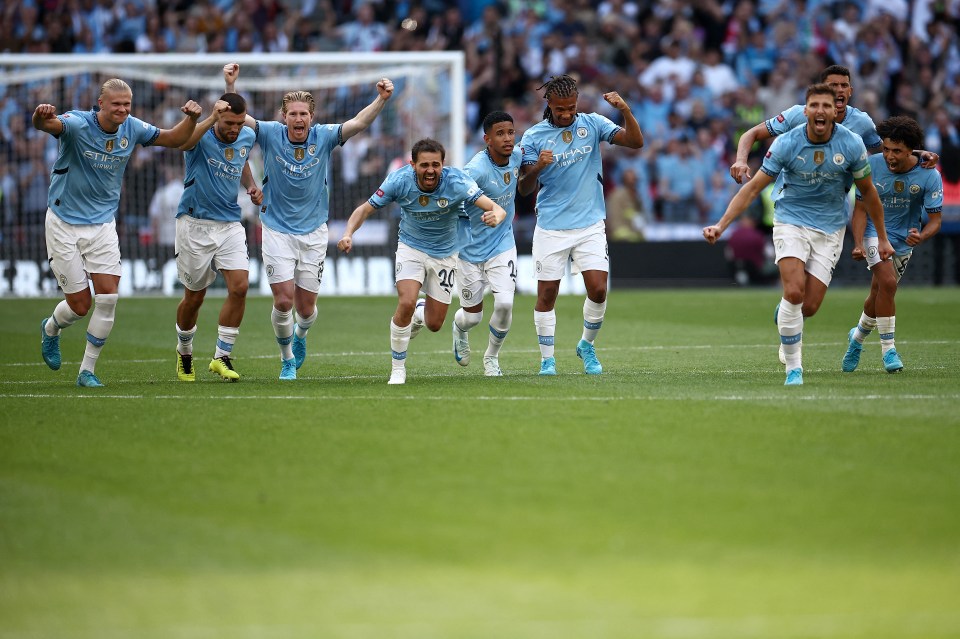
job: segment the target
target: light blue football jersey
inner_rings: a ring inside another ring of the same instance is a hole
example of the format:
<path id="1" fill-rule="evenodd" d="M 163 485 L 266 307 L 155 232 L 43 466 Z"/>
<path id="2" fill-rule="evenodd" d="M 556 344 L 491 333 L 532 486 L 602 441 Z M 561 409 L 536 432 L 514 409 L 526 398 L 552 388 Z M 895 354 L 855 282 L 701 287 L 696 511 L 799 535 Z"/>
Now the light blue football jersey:
<path id="1" fill-rule="evenodd" d="M 467 262 L 481 263 L 516 246 L 512 224 L 515 213 L 515 200 L 522 153 L 519 147 L 515 147 L 506 165 L 501 167 L 495 163 L 486 149 L 476 154 L 463 169 L 477 183 L 483 193 L 503 208 L 507 214 L 505 220 L 495 227 L 489 227 L 482 220 L 483 211 L 476 206 L 468 205 L 463 208 L 469 219 L 471 242 L 460 247 L 459 257 Z"/>
<path id="2" fill-rule="evenodd" d="M 537 198 L 537 226 L 550 230 L 561 230 L 586 228 L 606 217 L 602 186 L 602 170 L 599 144 L 602 140 L 611 143 L 614 137 L 622 128 L 603 116 L 595 113 L 578 113 L 570 126 L 563 128 L 555 126 L 544 120 L 527 129 L 521 139 L 522 165 L 535 165 L 542 150 L 552 150 L 555 162 L 542 170 L 538 177 L 540 188 Z"/>
<path id="3" fill-rule="evenodd" d="M 921 217 L 924 210 L 928 213 L 941 213 L 943 206 L 943 187 L 941 175 L 937 170 L 923 169 L 919 162 L 910 170 L 904 173 L 894 173 L 890 171 L 882 155 L 875 155 L 868 158 L 872 169 L 872 180 L 883 204 L 884 224 L 889 239 L 897 255 L 909 254 L 914 249 L 905 242 L 911 228 L 921 229 Z M 868 215 L 865 237 L 877 237 L 876 228 Z"/>
<path id="4" fill-rule="evenodd" d="M 457 228 L 461 205 L 472 205 L 484 194 L 473 179 L 461 169 L 444 166 L 437 188 L 431 192 L 420 191 L 413 166 L 407 165 L 390 173 L 377 191 L 367 201 L 378 210 L 392 201 L 400 205 L 401 215 L 398 240 L 437 259 L 454 255 L 457 250 Z"/>
<path id="5" fill-rule="evenodd" d="M 136 144 L 148 146 L 154 143 L 160 133 L 160 128 L 129 115 L 114 134 L 102 129 L 94 111 L 71 111 L 57 116 L 64 128 L 58 138 L 58 156 L 53 167 L 48 198 L 48 207 L 67 224 L 106 224 L 114 219 L 119 203 L 123 173 Z"/>
<path id="6" fill-rule="evenodd" d="M 188 215 L 199 219 L 238 223 L 241 219 L 241 210 L 237 201 L 243 167 L 247 160 L 255 138 L 254 130 L 243 126 L 235 143 L 227 144 L 216 137 L 214 126 L 204 134 L 194 148 L 184 153 L 185 167 L 184 191 L 178 209 L 177 217 Z"/>
<path id="7" fill-rule="evenodd" d="M 857 108 L 847 105 L 843 122 L 837 122 L 848 129 L 861 136 L 865 145 L 868 150 L 882 146 L 882 141 L 877 132 L 875 124 L 870 116 Z M 783 112 L 765 122 L 768 132 L 773 136 L 779 136 L 799 126 L 808 124 L 804 111 L 805 105 L 800 104 L 791 107 Z"/>
<path id="8" fill-rule="evenodd" d="M 862 137 L 837 124 L 828 142 L 817 144 L 808 139 L 806 126 L 795 128 L 776 138 L 765 156 L 761 170 L 771 176 L 780 176 L 783 185 L 774 189 L 774 218 L 777 222 L 818 229 L 830 234 L 845 227 L 847 222 L 846 198 L 853 181 L 870 175 L 870 167 Z"/>
<path id="9" fill-rule="evenodd" d="M 327 183 L 331 152 L 335 147 L 343 144 L 340 124 L 316 124 L 310 127 L 306 141 L 302 145 L 289 141 L 288 126 L 279 122 L 258 121 L 256 127 L 257 141 L 261 147 L 264 157 L 263 202 L 260 217 L 263 224 L 278 232 L 301 235 L 310 233 L 328 221 L 329 213 L 329 191 Z"/>

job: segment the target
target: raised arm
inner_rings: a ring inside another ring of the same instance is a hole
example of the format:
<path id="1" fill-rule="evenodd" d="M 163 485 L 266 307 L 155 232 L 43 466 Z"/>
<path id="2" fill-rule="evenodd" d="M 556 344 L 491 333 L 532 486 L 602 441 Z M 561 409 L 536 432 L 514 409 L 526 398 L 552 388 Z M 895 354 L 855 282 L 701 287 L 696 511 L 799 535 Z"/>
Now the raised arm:
<path id="1" fill-rule="evenodd" d="M 394 86 L 391 80 L 387 78 L 382 78 L 376 86 L 379 95 L 372 103 L 363 109 L 353 118 L 345 122 L 342 126 L 342 136 L 344 142 L 369 127 L 384 108 L 387 102 L 391 97 L 394 90 Z"/>
<path id="2" fill-rule="evenodd" d="M 743 184 L 745 179 L 750 181 L 751 177 L 749 167 L 747 163 L 750 151 L 756 142 L 765 140 L 773 137 L 767 129 L 765 122 L 762 122 L 742 134 L 738 142 L 735 162 L 730 168 L 730 176 L 739 184 Z"/>
<path id="3" fill-rule="evenodd" d="M 32 118 L 32 124 L 36 129 L 50 134 L 58 137 L 63 131 L 64 127 L 63 123 L 57 118 L 56 109 L 52 104 L 39 104 L 36 108 Z"/>
<path id="4" fill-rule="evenodd" d="M 735 194 L 722 217 L 716 224 L 703 228 L 703 237 L 711 244 L 715 243 L 730 224 L 742 214 L 750 204 L 763 190 L 768 185 L 774 181 L 773 177 L 764 172 L 760 171 Z"/>
<path id="5" fill-rule="evenodd" d="M 619 111 L 624 121 L 624 128 L 617 133 L 612 140 L 613 144 L 629 148 L 638 149 L 643 147 L 644 139 L 638 123 L 629 106 L 619 95 L 617 92 L 610 92 L 603 95 L 603 97 L 608 103 Z"/>
<path id="6" fill-rule="evenodd" d="M 238 63 L 229 63 L 223 66 L 223 75 L 225 82 L 225 93 L 236 93 L 235 84 L 239 76 L 240 66 Z M 245 127 L 256 128 L 256 119 L 247 112 L 244 123 Z"/>
<path id="7" fill-rule="evenodd" d="M 189 140 L 194 133 L 197 126 L 197 122 L 202 112 L 201 107 L 191 99 L 183 105 L 180 110 L 186 115 L 178 124 L 171 129 L 161 129 L 154 145 L 170 148 L 179 148 Z"/>
<path id="8" fill-rule="evenodd" d="M 367 201 L 366 201 L 353 211 L 348 220 L 342 238 L 338 241 L 337 248 L 345 253 L 349 254 L 352 249 L 353 243 L 352 239 L 353 235 L 360 227 L 366 219 L 377 210 Z"/>
<path id="9" fill-rule="evenodd" d="M 227 102 L 218 100 L 215 104 L 211 114 L 201 122 L 197 123 L 189 138 L 177 148 L 183 151 L 188 151 L 194 148 L 202 137 L 219 119 L 221 114 L 230 108 Z"/>
<path id="10" fill-rule="evenodd" d="M 881 260 L 885 260 L 894 255 L 894 251 L 888 239 L 884 223 L 883 207 L 871 176 L 868 175 L 854 181 L 860 191 L 864 208 L 871 219 L 877 232 L 878 242 L 878 253 Z"/>

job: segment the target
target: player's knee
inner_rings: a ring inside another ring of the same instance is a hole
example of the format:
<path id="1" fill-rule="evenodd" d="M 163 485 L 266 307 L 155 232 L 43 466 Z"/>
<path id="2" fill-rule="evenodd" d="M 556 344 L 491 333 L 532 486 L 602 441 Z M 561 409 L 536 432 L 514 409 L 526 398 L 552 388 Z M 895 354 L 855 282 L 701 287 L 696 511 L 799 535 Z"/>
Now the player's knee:
<path id="1" fill-rule="evenodd" d="M 80 317 L 85 317 L 88 313 L 92 305 L 92 300 L 88 298 L 86 299 L 72 300 L 68 300 L 68 304 L 73 312 Z"/>
<path id="2" fill-rule="evenodd" d="M 587 295 L 588 299 L 597 304 L 601 304 L 606 301 L 607 293 L 607 289 L 605 283 L 604 285 L 596 287 L 592 290 L 588 290 Z"/>
<path id="3" fill-rule="evenodd" d="M 892 273 L 879 279 L 877 283 L 878 289 L 878 293 L 886 296 L 893 297 L 897 290 L 897 282 Z"/>
<path id="4" fill-rule="evenodd" d="M 230 286 L 228 294 L 232 297 L 238 299 L 242 299 L 246 297 L 248 292 L 249 284 L 247 280 L 242 280 Z"/>
<path id="5" fill-rule="evenodd" d="M 416 297 L 411 300 L 400 300 L 398 303 L 395 315 L 400 318 L 407 318 L 408 320 L 412 317 L 415 310 L 416 302 Z"/>
<path id="6" fill-rule="evenodd" d="M 814 316 L 818 311 L 821 305 L 821 301 L 804 301 L 802 307 L 802 314 L 804 318 L 808 318 Z"/>
<path id="7" fill-rule="evenodd" d="M 283 295 L 275 295 L 274 300 L 274 308 L 281 312 L 288 312 L 292 310 L 293 306 L 293 301 L 291 297 Z M 303 316 L 302 312 L 300 316 Z"/>
<path id="8" fill-rule="evenodd" d="M 443 318 L 438 320 L 434 318 L 425 318 L 425 325 L 428 330 L 432 332 L 438 332 L 442 328 L 443 324 Z"/>

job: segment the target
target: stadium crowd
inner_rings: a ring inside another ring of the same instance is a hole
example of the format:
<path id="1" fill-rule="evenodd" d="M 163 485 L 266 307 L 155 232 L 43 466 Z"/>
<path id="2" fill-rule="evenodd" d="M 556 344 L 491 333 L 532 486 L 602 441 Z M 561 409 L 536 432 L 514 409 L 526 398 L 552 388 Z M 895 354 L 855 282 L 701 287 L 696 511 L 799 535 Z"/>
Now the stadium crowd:
<path id="1" fill-rule="evenodd" d="M 938 153 L 945 182 L 960 188 L 960 0 L 869 0 L 858 2 L 819 0 L 552 0 L 491 2 L 423 0 L 25 0 L 4 4 L 0 21 L 0 53 L 186 53 L 464 50 L 467 63 L 470 137 L 467 157 L 483 146 L 478 124 L 490 110 L 503 109 L 514 115 L 518 135 L 541 119 L 543 106 L 536 90 L 548 76 L 569 72 L 579 80 L 581 111 L 595 111 L 617 121 L 619 115 L 600 96 L 615 86 L 638 118 L 647 143 L 641 151 L 617 147 L 604 155 L 609 237 L 616 240 L 667 239 L 673 231 L 717 221 L 738 186 L 728 175 L 740 133 L 802 100 L 804 90 L 829 64 L 841 64 L 852 70 L 853 104 L 878 121 L 895 114 L 916 118 L 926 131 L 925 148 Z M 0 185 L 4 225 L 19 224 L 18 242 L 42 242 L 26 221 L 43 219 L 50 171 L 41 158 L 25 151 L 35 139 L 28 120 L 35 104 L 21 104 L 0 90 Z M 157 193 L 175 190 L 177 178 L 151 169 L 150 152 L 144 152 L 129 166 L 129 184 L 121 210 L 146 216 Z M 177 119 L 183 96 L 170 94 L 153 120 L 163 124 Z M 62 108 L 85 108 L 93 87 L 76 84 Z M 532 198 L 518 201 L 518 235 L 532 230 Z M 769 208 L 761 202 L 751 214 L 769 224 Z M 345 218 L 353 203 L 334 207 L 333 216 Z M 346 97 L 362 107 L 372 96 L 359 94 Z M 752 165 L 757 166 L 764 150 L 760 144 L 751 155 Z M 383 175 L 382 167 L 373 168 L 371 181 Z"/>

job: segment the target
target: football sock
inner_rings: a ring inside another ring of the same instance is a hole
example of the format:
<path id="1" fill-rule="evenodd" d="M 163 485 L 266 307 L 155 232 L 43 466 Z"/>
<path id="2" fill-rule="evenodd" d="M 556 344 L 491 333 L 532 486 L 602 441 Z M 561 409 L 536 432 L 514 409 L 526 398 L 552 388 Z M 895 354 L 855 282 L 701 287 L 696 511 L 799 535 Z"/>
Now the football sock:
<path id="1" fill-rule="evenodd" d="M 463 308 L 459 308 L 454 317 L 454 322 L 457 329 L 462 333 L 466 333 L 479 324 L 482 320 L 483 315 L 482 312 L 476 313 L 466 312 Z"/>
<path id="2" fill-rule="evenodd" d="M 894 339 L 895 333 L 895 315 L 888 317 L 879 317 L 876 319 L 878 332 L 880 337 L 882 354 L 886 354 L 887 352 L 895 347 Z"/>
<path id="3" fill-rule="evenodd" d="M 856 341 L 862 344 L 869 335 L 878 325 L 878 319 L 870 317 L 865 313 L 862 313 L 853 337 Z"/>
<path id="4" fill-rule="evenodd" d="M 782 298 L 778 315 L 778 329 L 785 356 L 787 371 L 798 368 L 802 368 L 801 344 L 803 323 L 802 310 L 802 304 L 791 304 Z"/>
<path id="5" fill-rule="evenodd" d="M 184 330 L 176 324 L 176 329 L 178 336 L 178 341 L 177 352 L 183 355 L 192 355 L 193 349 L 193 340 L 198 327 L 196 326 L 188 330 Z"/>
<path id="6" fill-rule="evenodd" d="M 556 327 L 556 315 L 554 310 L 543 312 L 534 311 L 534 319 L 538 337 L 540 351 L 542 359 L 546 359 L 554 356 L 554 339 Z"/>
<path id="7" fill-rule="evenodd" d="M 295 333 L 297 337 L 302 339 L 306 337 L 309 330 L 317 319 L 318 313 L 316 306 L 311 314 L 308 318 L 304 318 L 295 312 Z"/>
<path id="8" fill-rule="evenodd" d="M 76 314 L 65 300 L 61 300 L 56 307 L 51 317 L 52 321 L 48 321 L 45 326 L 45 330 L 48 336 L 55 336 L 59 334 L 61 329 L 69 326 L 73 324 L 82 317 Z"/>
<path id="9" fill-rule="evenodd" d="M 404 368 L 410 339 L 411 325 L 404 327 L 398 327 L 391 319 L 390 326 L 390 334 L 392 361 L 393 368 Z"/>
<path id="10" fill-rule="evenodd" d="M 281 357 L 283 361 L 293 359 L 292 345 L 293 329 L 293 311 L 281 311 L 274 307 L 272 307 L 271 319 L 277 342 L 280 347 Z"/>
<path id="11" fill-rule="evenodd" d="M 489 324 L 489 331 L 490 333 L 488 345 L 485 355 L 495 357 L 498 355 L 512 322 L 513 298 L 513 293 L 503 294 L 498 294 L 494 293 L 494 307 Z"/>
<path id="12" fill-rule="evenodd" d="M 87 342 L 80 369 L 94 372 L 100 352 L 114 326 L 116 306 L 118 301 L 118 294 L 95 294 L 95 307 L 89 322 L 86 336 Z"/>
<path id="13" fill-rule="evenodd" d="M 218 336 L 214 359 L 226 356 L 231 356 L 234 345 L 239 333 L 239 327 L 231 327 L 218 325 Z"/>
<path id="14" fill-rule="evenodd" d="M 592 344 L 596 338 L 603 321 L 606 305 L 606 301 L 600 303 L 596 303 L 587 298 L 584 303 L 583 309 L 584 325 L 582 339 Z"/>

